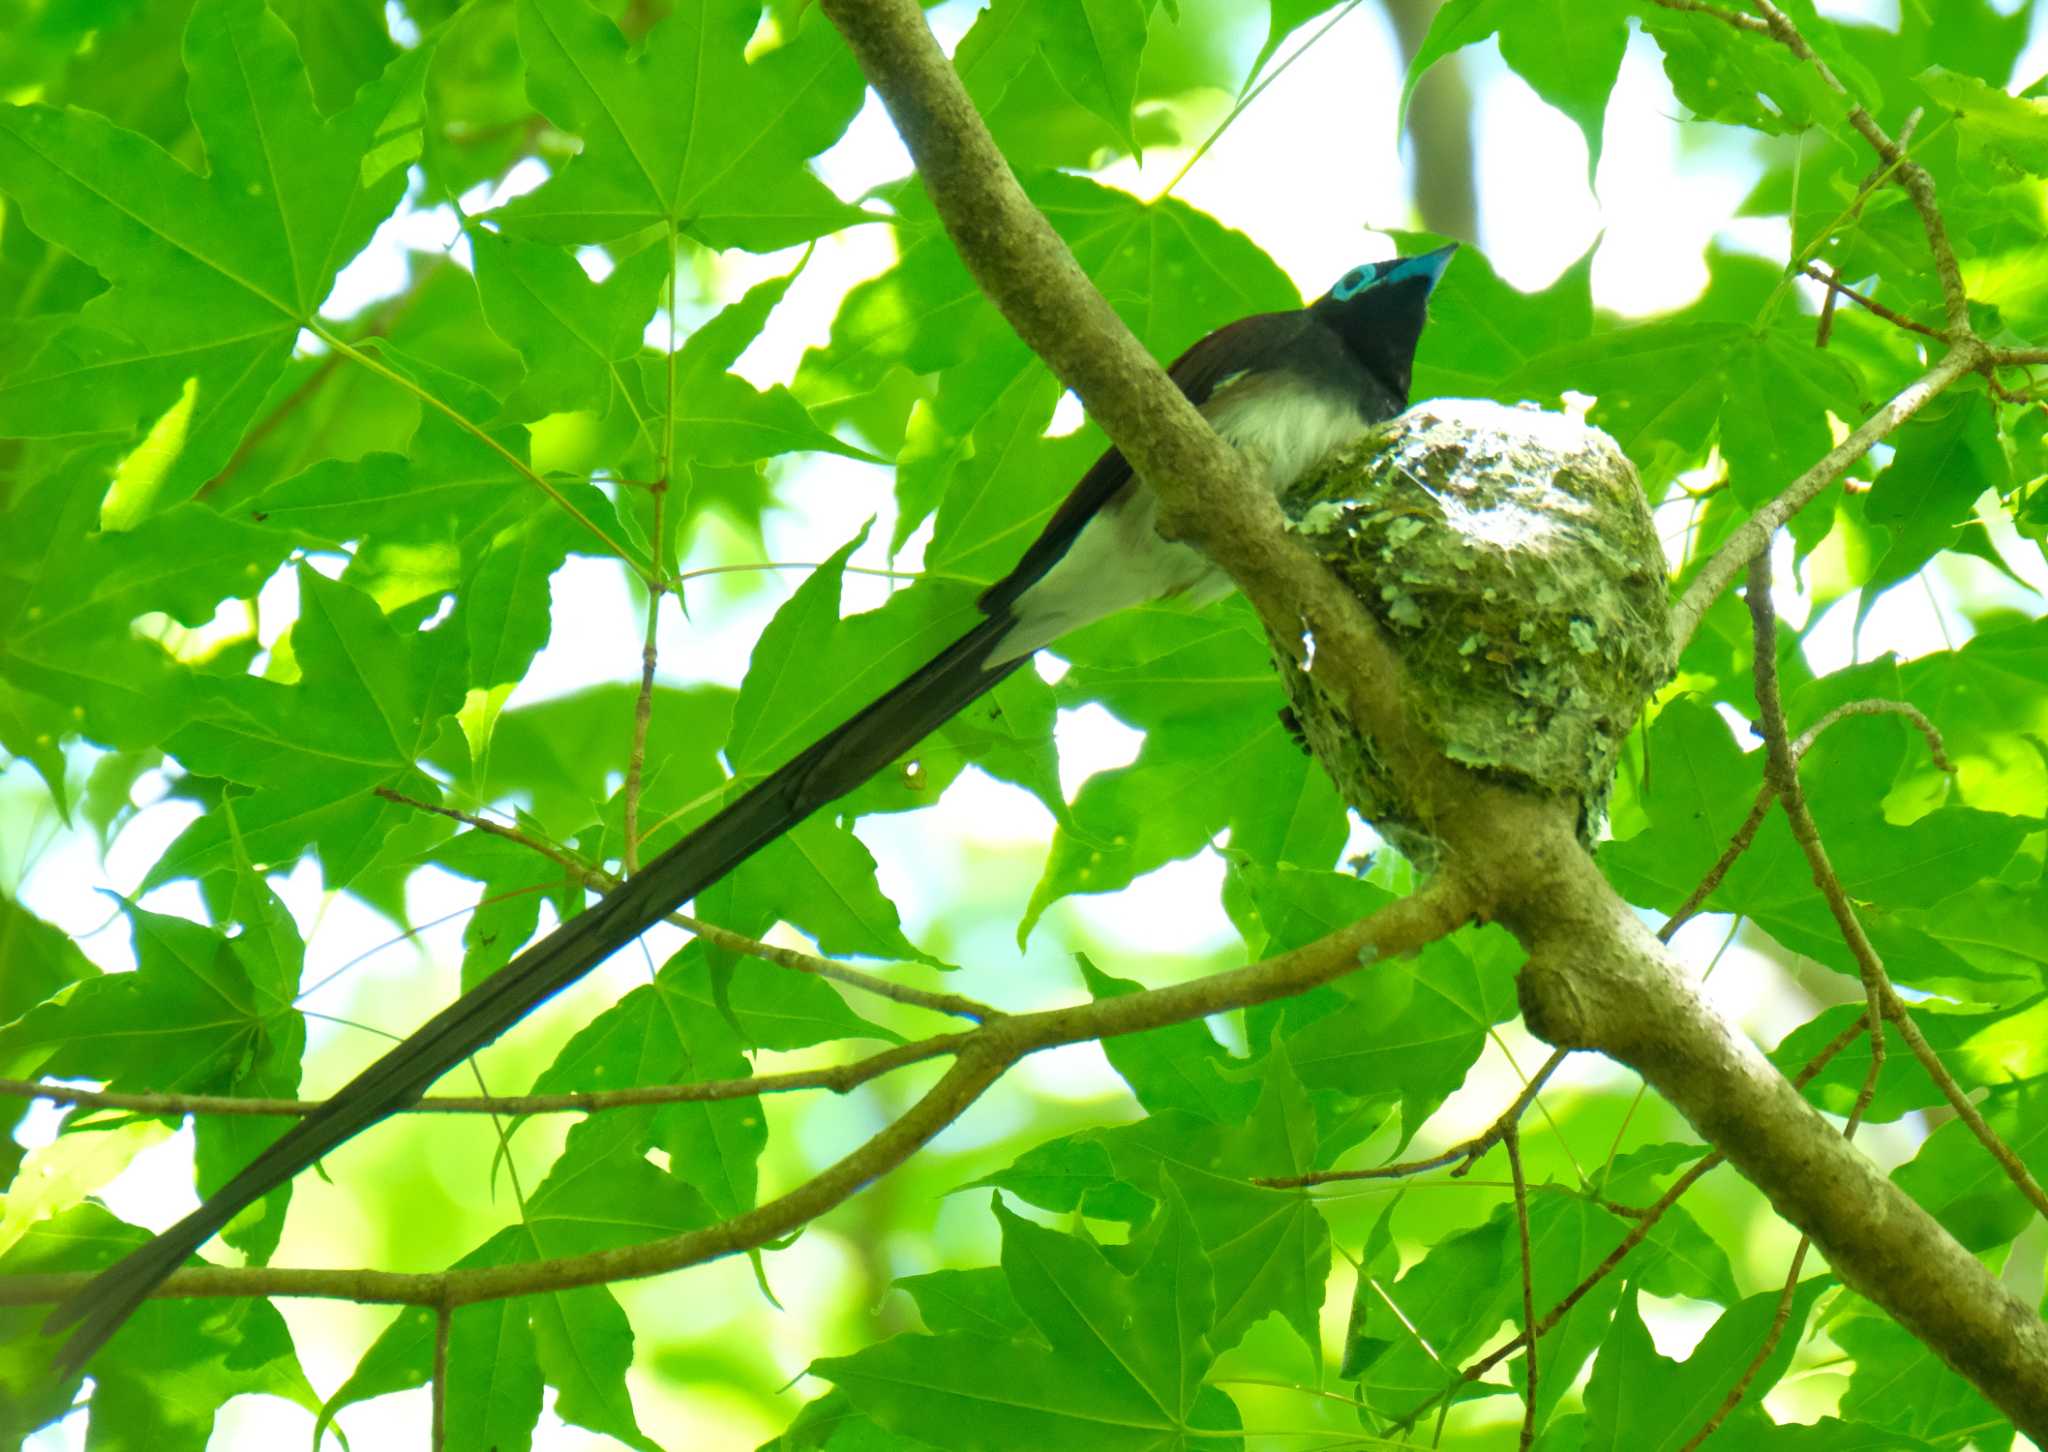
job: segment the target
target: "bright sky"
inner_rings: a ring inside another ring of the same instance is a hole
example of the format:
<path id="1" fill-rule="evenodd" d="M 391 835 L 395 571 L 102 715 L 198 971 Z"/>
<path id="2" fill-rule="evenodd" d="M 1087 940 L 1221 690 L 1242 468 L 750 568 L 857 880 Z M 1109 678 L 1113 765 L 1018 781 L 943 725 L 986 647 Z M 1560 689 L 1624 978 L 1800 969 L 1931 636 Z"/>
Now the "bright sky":
<path id="1" fill-rule="evenodd" d="M 1724 223 L 1761 168 L 1748 142 L 1710 127 L 1684 127 L 1652 46 L 1636 38 L 1609 109 L 1602 166 L 1590 190 L 1581 135 L 1502 66 L 1492 45 L 1464 53 L 1476 97 L 1482 249 L 1516 286 L 1541 287 L 1597 240 L 1595 301 L 1622 314 L 1646 314 L 1684 305 L 1705 285 L 1704 250 L 1713 239 L 1783 260 L 1783 227 Z M 1409 225 L 1408 178 L 1393 123 L 1400 82 L 1394 43 L 1375 6 L 1361 6 L 1263 95 L 1181 184 L 1176 194 L 1250 234 L 1313 296 L 1354 262 L 1393 251 L 1370 227 Z M 969 771 L 933 810 L 860 824 L 911 935 L 956 893 L 963 847 L 1044 840 L 1051 822 L 1025 794 Z M 100 862 L 87 833 L 50 835 L 0 860 L 31 910 L 73 932 L 105 968 L 129 966 L 125 926 L 98 888 L 131 889 L 195 810 L 168 802 L 140 813 Z M 555 579 L 555 643 L 538 658 L 514 705 L 637 676 L 640 622 L 619 570 L 578 557 Z M 1217 905 L 1221 860 L 1209 855 L 1161 870 L 1114 899 L 1073 898 L 1056 909 L 1100 941 L 1161 952 L 1198 951 L 1235 941 Z M 782 473 L 784 506 L 767 519 L 769 559 L 816 562 L 843 543 L 871 513 L 886 517 L 870 538 L 886 542 L 892 480 L 885 469 L 820 457 L 794 462 Z M 740 369 L 760 385 L 789 379 L 804 348 L 824 341 L 836 302 L 851 282 L 884 269 L 894 256 L 886 228 L 868 227 L 825 239 Z M 658 638 L 665 679 L 739 681 L 755 637 L 801 575 L 791 571 L 765 591 L 693 593 L 689 621 L 670 608 Z M 325 311 L 343 318 L 404 285 L 406 249 L 467 252 L 447 207 L 404 211 L 342 277 Z M 345 898 L 326 900 L 310 867 L 276 884 L 310 939 L 309 983 L 389 937 L 389 925 Z M 121 1214 L 149 1226 L 167 1225 L 192 1205 L 189 1134 L 145 1151 L 105 1193 Z M 1724 957 L 1709 990 L 1767 1043 L 1806 1016 L 1772 964 L 1738 946 Z M 1896 590 L 1864 623 L 1861 652 L 1924 653 L 1968 629 L 1934 590 Z M 908 170 L 904 151 L 874 98 L 819 170 L 847 198 Z M 1018 959 L 1005 922 L 966 945 L 989 956 L 1012 1006 L 1074 994 L 1071 965 L 1049 950 Z M 1139 736 L 1094 707 L 1063 718 L 1060 741 L 1066 786 L 1135 755 Z M 215 1447 L 304 1445 L 311 1421 L 285 1402 L 245 1397 L 225 1417 Z M 1518 1085 L 1508 1065 L 1494 1052 L 1437 1120 L 1445 1142 L 1482 1127 Z M 1084 1049 L 1032 1060 L 1023 1070 L 1036 1090 L 1084 1100 L 1118 1092 L 1100 1054 Z M 727 1445 L 714 1422 L 641 1379 L 643 1426 L 667 1445 Z M 353 1437 L 411 1445 L 426 1409 L 423 1392 L 362 1405 L 343 1418 Z M 1105 180 L 1151 196 L 1188 155 L 1168 147 L 1110 169 Z M 415 921 L 460 909 L 474 887 L 429 871 L 414 880 Z M 356 1347 L 317 1337 L 304 1350 L 316 1386 L 329 1390 L 347 1375 Z M 725 259 L 725 294 L 794 268 L 801 248 L 772 256 Z M 1812 637 L 1816 669 L 1851 659 L 1848 601 Z M 1677 946 L 1703 965 L 1728 932 L 1725 918 L 1692 923 Z M 972 0 L 950 0 L 929 14 L 949 49 L 974 18 Z M 355 972 L 398 986 L 418 967 L 403 950 L 376 955 Z M 496 192 L 464 199 L 472 215 L 540 182 L 546 173 L 529 163 Z M 1339 137 L 1348 185 L 1303 185 L 1304 165 L 1319 166 Z M 1681 1354 L 1705 1327 L 1673 1314 L 1656 1331 L 1666 1354 Z M 610 1445 L 547 1418 L 536 1446 L 554 1449 Z M 292 582 L 282 577 L 264 595 L 264 616 L 274 632 L 291 619 Z M 146 897 L 149 908 L 203 917 L 189 883 Z M 2011 590 L 1975 561 L 1957 565 L 1952 579 L 1973 593 Z M 81 1419 L 30 1440 L 37 1452 L 82 1446 Z M 804 1278 L 831 1280 L 832 1238 L 813 1232 L 800 1254 L 821 1257 Z M 1911 1137 L 1868 1132 L 1861 1145 L 1898 1159 L 1911 1153 Z M 0 777 L 0 790 L 20 800 L 40 790 L 21 763 Z M 888 586 L 849 576 L 849 607 L 872 605 Z M 22 1126 L 24 1143 L 46 1143 L 56 1118 L 44 1108 Z M 1889 0 L 1821 8 L 1889 22 Z M 2021 75 L 2048 69 L 2048 32 L 2039 29 Z M 611 971 L 590 992 L 595 1006 L 633 978 Z M 1789 583 L 1780 607 L 1797 623 L 1808 607 Z M 794 1374 L 811 1354 L 797 1335 L 783 1359 Z M 2013 563 L 2048 588 L 2037 552 Z M 1524 1065 L 1541 1058 L 1541 1046 L 1511 1037 Z M 455 951 L 454 927 L 430 942 L 443 954 Z M 346 1030 L 315 1023 L 316 1045 Z M 1276 165 L 1314 145 L 1312 163 Z M 1248 59 L 1264 26 L 1239 38 Z M 879 542 L 858 563 L 884 565 Z M 923 534 L 897 566 L 915 566 Z M 1590 1062 L 1581 1077 L 1613 1077 Z"/>

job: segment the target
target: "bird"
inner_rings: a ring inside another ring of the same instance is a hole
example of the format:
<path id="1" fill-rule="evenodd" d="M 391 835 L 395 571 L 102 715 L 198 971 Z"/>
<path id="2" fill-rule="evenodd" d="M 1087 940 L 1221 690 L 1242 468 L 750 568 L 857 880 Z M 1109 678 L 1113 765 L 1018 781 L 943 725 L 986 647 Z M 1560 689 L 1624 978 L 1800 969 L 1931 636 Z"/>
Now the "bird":
<path id="1" fill-rule="evenodd" d="M 1198 608 L 1231 593 L 1231 579 L 1195 549 L 1157 534 L 1157 498 L 1114 446 L 1088 469 L 1011 572 L 980 595 L 981 620 L 921 668 L 755 785 L 593 905 L 517 955 L 504 968 L 448 1005 L 290 1128 L 190 1214 L 103 1271 L 56 1308 L 44 1326 L 48 1336 L 75 1326 L 53 1360 L 64 1380 L 79 1373 L 151 1291 L 244 1209 L 358 1133 L 416 1101 L 435 1080 L 808 816 L 863 784 L 1062 635 L 1128 607 L 1175 596 Z M 1456 242 L 1431 252 L 1356 265 L 1306 307 L 1245 317 L 1204 336 L 1169 366 L 1169 377 L 1277 494 L 1330 452 L 1405 409 L 1429 298 L 1457 248 Z"/>

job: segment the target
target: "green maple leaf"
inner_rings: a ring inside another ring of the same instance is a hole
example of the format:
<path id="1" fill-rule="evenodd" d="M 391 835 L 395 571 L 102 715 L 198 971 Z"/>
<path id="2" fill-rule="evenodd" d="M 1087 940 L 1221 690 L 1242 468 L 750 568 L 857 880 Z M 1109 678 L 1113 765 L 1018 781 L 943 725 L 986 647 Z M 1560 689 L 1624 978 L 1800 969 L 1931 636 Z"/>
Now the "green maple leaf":
<path id="1" fill-rule="evenodd" d="M 655 309 L 669 267 L 665 249 L 649 247 L 622 262 L 602 283 L 592 281 L 570 253 L 561 248 L 503 236 L 474 225 L 468 229 L 482 309 L 491 330 L 520 353 L 528 373 L 504 406 L 509 417 L 528 421 L 559 412 L 590 409 L 611 425 L 646 431 L 629 365 L 643 349 L 642 334 Z"/>
<path id="2" fill-rule="evenodd" d="M 1565 113 L 1579 126 L 1589 148 L 1588 180 L 1600 162 L 1604 116 L 1627 43 L 1627 7 L 1619 0 L 1595 0 L 1591 3 L 1549 0 L 1531 4 L 1515 0 L 1452 0 L 1438 11 L 1408 70 L 1401 102 L 1403 112 L 1417 82 L 1438 60 L 1459 49 L 1498 35 L 1503 59 L 1547 102 Z"/>
<path id="3" fill-rule="evenodd" d="M 1260 861 L 1326 867 L 1335 861 L 1345 838 L 1344 808 L 1326 774 L 1281 724 L 1267 641 L 1252 623 L 1248 606 L 1235 602 L 1193 616 L 1171 605 L 1126 612 L 1063 641 L 1059 651 L 1075 664 L 1057 691 L 1064 705 L 1097 699 L 1124 721 L 1147 732 L 1136 762 L 1089 777 L 1072 805 L 1073 826 L 1058 833 L 1019 931 L 1028 934 L 1048 905 L 1069 894 L 1115 892 L 1149 870 L 1203 850 L 1227 827 L 1233 847 Z"/>
<path id="4" fill-rule="evenodd" d="M 297 1092 L 305 1026 L 293 1003 L 304 950 L 295 927 L 267 886 L 244 865 L 239 909 L 247 930 L 232 939 L 212 927 L 126 905 L 137 954 L 137 970 L 85 979 L 63 997 L 36 1007 L 0 1033 L 0 1060 L 25 1057 L 43 1074 L 104 1080 L 111 1089 L 159 1093 L 223 1093 L 288 1098 Z M 201 1191 L 214 1189 L 283 1131 L 282 1121 L 229 1116 L 201 1118 L 196 1129 Z M 275 1248 L 290 1194 L 287 1184 L 229 1226 L 226 1238 L 260 1262 Z"/>
<path id="5" fill-rule="evenodd" d="M 761 282 L 694 331 L 675 354 L 672 404 L 675 453 L 680 457 L 711 465 L 734 465 L 797 451 L 829 452 L 870 463 L 887 462 L 840 441 L 819 427 L 799 399 L 779 383 L 764 392 L 729 370 L 765 327 L 770 313 L 783 298 L 797 273 Z M 667 359 L 652 356 L 645 365 L 650 375 L 667 368 Z M 650 376 L 650 392 L 660 392 Z"/>
<path id="6" fill-rule="evenodd" d="M 1614 1325 L 1597 1359 L 1584 1395 L 1590 1424 L 1584 1447 L 1665 1452 L 1683 1446 L 1716 1412 L 1727 1393 L 1745 1375 L 1777 1312 L 1780 1291 L 1774 1289 L 1748 1298 L 1722 1315 L 1682 1363 L 1658 1355 L 1638 1310 L 1637 1286 L 1631 1285 L 1619 1304 Z M 1732 1426 L 1756 1425 L 1756 1406 L 1783 1375 L 1803 1337 L 1807 1317 L 1817 1296 L 1833 1284 L 1832 1277 L 1818 1276 L 1799 1282 L 1779 1340 L 1745 1385 L 1743 1398 L 1732 1414 Z"/>
<path id="7" fill-rule="evenodd" d="M 1116 1452 L 1236 1445 L 1227 1435 L 1240 1427 L 1235 1406 L 1220 1392 L 1202 1384 L 1214 1357 L 1207 1334 L 1216 1309 L 1212 1274 L 1186 1210 L 1175 1196 L 1130 1245 L 1114 1251 L 1040 1227 L 995 1203 L 1004 1234 L 1002 1270 L 1015 1301 L 1037 1335 L 1023 1340 L 958 1329 L 933 1336 L 902 1335 L 854 1355 L 814 1362 L 811 1371 L 836 1383 L 860 1412 L 890 1432 L 969 1452 L 1073 1446 Z"/>
<path id="8" fill-rule="evenodd" d="M 109 1351 L 94 1361 L 89 1444 L 96 1447 L 147 1447 L 165 1452 L 200 1452 L 211 1443 L 217 1414 L 231 1399 L 249 1393 L 284 1397 L 311 1411 L 319 1401 L 297 1360 L 284 1320 L 267 1300 L 224 1302 L 164 1298 L 146 1301 L 116 1335 Z M 24 1304 L 0 1310 L 0 1437 L 13 1446 L 39 1425 L 63 1415 L 79 1385 L 51 1376 L 49 1361 L 61 1343 L 38 1333 L 48 1307 Z M 145 1243 L 146 1233 L 118 1221 L 100 1206 L 88 1202 L 31 1227 L 26 1236 L 0 1259 L 0 1275 L 99 1272 Z"/>
<path id="9" fill-rule="evenodd" d="M 1218 1350 L 1235 1346 L 1255 1324 L 1277 1310 L 1319 1359 L 1318 1316 L 1330 1270 L 1329 1228 L 1314 1201 L 1304 1191 L 1270 1189 L 1251 1183 L 1256 1177 L 1297 1175 L 1313 1168 L 1317 1133 L 1315 1109 L 1282 1044 L 1259 1061 L 1258 1098 L 1248 1113 L 1229 1123 L 1205 1122 L 1175 1110 L 1100 1135 L 1119 1179 L 1166 1203 L 1182 1200 L 1213 1270 L 1215 1313 L 1210 1339 Z"/>
<path id="10" fill-rule="evenodd" d="M 417 151 L 417 91 L 428 50 L 404 53 L 342 113 L 320 116 L 292 34 L 257 0 L 201 0 L 184 35 L 189 104 L 209 168 L 195 173 L 147 139 L 87 112 L 36 105 L 0 109 L 0 183 L 35 232 L 77 254 L 110 279 L 110 290 L 87 303 L 75 323 L 0 385 L 0 432 L 25 436 L 128 431 L 185 396 L 184 447 L 159 489 L 173 499 L 207 477 L 235 446 L 346 262 L 361 249 L 404 190 L 404 167 Z"/>
<path id="11" fill-rule="evenodd" d="M 1133 113 L 1152 4 L 1145 0 L 1002 0 L 984 10 L 958 48 L 954 59 L 971 97 L 984 114 L 991 114 L 1034 59 L 1042 59 L 1067 96 L 1098 118 L 1134 157 L 1141 151 Z"/>
<path id="12" fill-rule="evenodd" d="M 583 151 L 545 185 L 490 214 L 507 233 L 558 243 L 613 241 L 661 224 L 711 247 L 768 251 L 839 229 L 864 217 L 860 210 L 840 202 L 804 163 L 837 140 L 859 107 L 864 87 L 854 59 L 835 33 L 814 18 L 785 43 L 748 62 L 744 55 L 759 20 L 759 7 L 728 0 L 688 0 L 651 31 L 637 55 L 612 21 L 579 0 L 521 0 L 518 28 L 532 102 L 557 124 L 583 138 Z"/>
<path id="13" fill-rule="evenodd" d="M 807 353 L 794 387 L 817 408 L 860 398 L 884 386 L 893 370 L 938 374 L 938 389 L 899 458 L 897 547 L 940 499 L 965 441 L 1009 389 L 1027 374 L 1044 377 L 1044 369 L 981 292 L 961 262 L 924 191 L 914 180 L 881 191 L 894 210 L 899 263 L 846 292 L 826 345 Z M 1246 237 L 1171 196 L 1151 203 L 1084 177 L 1055 172 L 1025 178 L 1026 193 L 1072 250 L 1077 261 L 1142 343 L 1158 357 L 1170 360 L 1209 331 L 1245 315 L 1299 306 L 1299 291 L 1270 258 Z"/>
<path id="14" fill-rule="evenodd" d="M 300 615 L 290 638 L 302 677 L 291 685 L 249 676 L 195 678 L 192 717 L 164 743 L 166 750 L 194 772 L 258 789 L 256 797 L 234 808 L 250 815 L 250 831 L 242 840 L 252 859 L 265 864 L 292 860 L 309 842 L 319 845 L 328 883 L 341 886 L 374 856 L 379 838 L 400 809 L 369 794 L 378 786 L 409 780 L 445 718 L 461 704 L 462 680 L 446 658 L 465 649 L 453 620 L 434 631 L 403 638 L 375 602 L 361 592 L 303 566 L 299 571 Z M 234 826 L 224 812 L 213 812 L 189 826 L 151 869 L 146 886 L 227 866 Z M 434 794 L 423 782 L 412 781 L 415 793 Z"/>
<path id="15" fill-rule="evenodd" d="M 38 1052 L 42 1072 L 106 1080 L 110 1088 L 162 1092 L 223 1092 L 241 1080 L 282 1030 L 283 1014 L 296 1019 L 274 984 L 258 985 L 238 949 L 219 931 L 181 918 L 128 907 L 138 958 L 137 971 L 84 979 L 63 1000 L 36 1007 L 0 1034 L 0 1054 Z"/>
<path id="16" fill-rule="evenodd" d="M 599 1285 L 553 1290 L 460 1308 L 454 1315 L 447 1347 L 450 1448 L 528 1447 L 542 1408 L 543 1385 L 557 1390 L 555 1412 L 565 1420 L 649 1452 L 657 1447 L 638 1427 L 624 1376 L 634 1357 L 633 1330 L 608 1287 Z M 547 1177 L 523 1203 L 520 1222 L 499 1231 L 455 1264 L 455 1269 L 501 1267 L 623 1248 L 702 1227 L 714 1217 L 690 1186 L 644 1159 L 640 1135 L 650 1111 L 624 1111 L 579 1122 Z M 431 1311 L 414 1306 L 394 1319 L 321 1411 L 315 1437 L 347 1405 L 427 1383 L 435 1368 L 435 1321 Z"/>
<path id="17" fill-rule="evenodd" d="M 716 987 L 706 948 L 694 942 L 664 965 L 653 982 L 634 990 L 578 1032 L 536 1082 L 536 1092 L 551 1093 L 746 1077 L 751 1072 L 742 1046 L 792 1047 L 850 1035 L 886 1036 L 854 1016 L 826 983 L 813 980 L 779 986 L 758 979 L 798 979 L 788 971 L 750 963 Z M 691 1185 L 722 1216 L 752 1209 L 757 1185 L 757 1161 L 767 1142 L 767 1127 L 758 1098 L 668 1104 L 638 1119 L 644 1147 L 662 1149 L 675 1176 Z"/>
<path id="18" fill-rule="evenodd" d="M 1257 1101 L 1258 1086 L 1236 1070 L 1241 1069 L 1202 1022 L 1196 1021 L 1103 1040 L 1103 1053 L 1150 1114 L 1181 1110 L 1217 1123 L 1240 1121 Z M 1079 962 L 1091 993 L 1098 999 L 1119 997 L 1143 990 L 1144 984 L 1103 973 L 1083 954 Z"/>

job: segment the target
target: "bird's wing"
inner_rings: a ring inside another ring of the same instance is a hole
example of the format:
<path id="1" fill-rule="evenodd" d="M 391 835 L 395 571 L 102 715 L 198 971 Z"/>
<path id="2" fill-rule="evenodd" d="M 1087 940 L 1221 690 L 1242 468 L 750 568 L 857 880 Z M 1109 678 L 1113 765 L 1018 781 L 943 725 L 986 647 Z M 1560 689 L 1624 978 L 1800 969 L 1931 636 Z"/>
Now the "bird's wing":
<path id="1" fill-rule="evenodd" d="M 1235 375 L 1260 369 L 1284 357 L 1305 330 L 1319 326 L 1305 310 L 1251 316 L 1216 330 L 1189 348 L 1168 368 L 1169 376 L 1198 409 Z M 1133 470 L 1118 448 L 1108 449 L 1076 484 L 1010 573 L 989 587 L 978 600 L 982 610 L 992 616 L 1004 613 L 1064 556 L 1092 519 L 1134 479 Z"/>

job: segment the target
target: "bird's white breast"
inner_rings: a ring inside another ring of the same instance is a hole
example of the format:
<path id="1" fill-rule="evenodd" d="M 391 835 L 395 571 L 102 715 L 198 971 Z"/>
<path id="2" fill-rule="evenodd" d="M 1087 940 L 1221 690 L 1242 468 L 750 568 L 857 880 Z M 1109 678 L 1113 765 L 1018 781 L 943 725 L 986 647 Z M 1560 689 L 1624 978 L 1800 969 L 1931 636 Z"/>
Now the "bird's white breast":
<path id="1" fill-rule="evenodd" d="M 1220 598 L 1234 588 L 1229 578 L 1193 548 L 1163 539 L 1156 531 L 1157 503 L 1151 489 L 1136 481 L 1124 489 L 1088 523 L 1064 556 L 1015 601 L 1016 625 L 991 658 L 992 664 L 1022 656 L 1070 631 L 1132 606 L 1167 597 L 1184 596 L 1196 607 Z M 1319 389 L 1287 375 L 1264 374 L 1222 385 L 1201 409 L 1221 436 L 1238 448 L 1277 494 L 1329 452 L 1361 435 L 1366 425 L 1350 396 Z"/>
<path id="2" fill-rule="evenodd" d="M 1353 397 L 1315 388 L 1287 376 L 1263 375 L 1217 391 L 1203 411 L 1219 434 L 1247 455 L 1276 493 L 1288 487 L 1329 452 L 1361 436 L 1366 426 Z"/>

